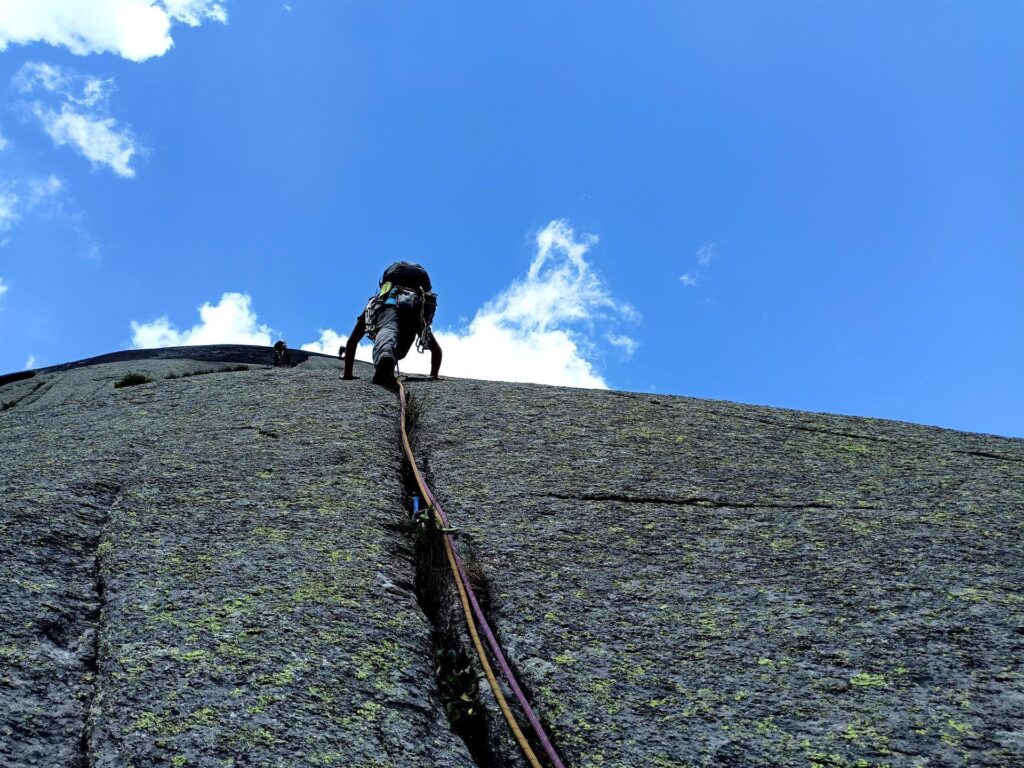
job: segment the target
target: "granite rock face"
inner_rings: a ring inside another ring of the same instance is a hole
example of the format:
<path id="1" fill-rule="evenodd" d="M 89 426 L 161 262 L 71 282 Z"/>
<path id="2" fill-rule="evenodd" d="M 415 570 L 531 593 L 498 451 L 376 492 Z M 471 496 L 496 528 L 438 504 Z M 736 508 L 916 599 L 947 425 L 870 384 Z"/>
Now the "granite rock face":
<path id="1" fill-rule="evenodd" d="M 453 380 L 411 385 L 421 404 L 420 445 L 432 483 L 490 589 L 492 620 L 568 764 L 576 766 L 1024 766 L 1024 441 L 958 433 L 893 422 L 802 413 L 680 398 Z"/>
<path id="2" fill-rule="evenodd" d="M 408 383 L 417 407 L 416 442 L 420 463 L 449 514 L 495 630 L 568 766 L 1004 766 L 1024 764 L 1024 442 L 895 423 L 676 398 L 451 379 Z M 480 685 L 474 749 L 451 730 L 435 673 L 438 643 L 462 630 L 444 573 L 409 523 L 395 395 L 362 379 L 343 383 L 337 359 L 308 354 L 295 369 L 273 369 L 267 348 L 223 347 L 124 353 L 54 368 L 0 386 L 0 766 L 522 766 L 485 684 Z M 131 370 L 153 381 L 116 390 L 113 384 Z"/>
<path id="3" fill-rule="evenodd" d="M 0 388 L 4 402 L 17 401 L 0 414 L 0 615 L 0 764 L 7 766 L 472 766 L 465 744 L 451 733 L 436 691 L 430 650 L 432 629 L 416 602 L 411 548 L 405 530 L 394 396 L 363 381 L 339 382 L 337 361 L 316 357 L 295 368 L 229 371 L 205 361 L 152 358 L 44 374 Z M 112 384 L 130 369 L 155 381 L 116 390 Z"/>

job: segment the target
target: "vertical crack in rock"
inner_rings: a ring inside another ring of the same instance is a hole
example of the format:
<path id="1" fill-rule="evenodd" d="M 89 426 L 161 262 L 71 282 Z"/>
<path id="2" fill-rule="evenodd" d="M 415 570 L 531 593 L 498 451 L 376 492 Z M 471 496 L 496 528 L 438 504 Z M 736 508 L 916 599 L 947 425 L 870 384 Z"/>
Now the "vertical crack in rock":
<path id="1" fill-rule="evenodd" d="M 464 622 L 461 607 L 455 596 L 456 589 L 448 564 L 443 544 L 432 522 L 419 522 L 410 518 L 407 529 L 413 541 L 416 595 L 418 604 L 432 627 L 429 651 L 437 685 L 437 693 L 453 733 L 462 739 L 475 763 L 483 768 L 506 768 L 506 761 L 499 759 L 491 725 L 480 700 L 480 676 L 474 652 L 463 631 Z M 420 494 L 407 461 L 402 464 L 408 510 L 413 497 Z"/>
<path id="2" fill-rule="evenodd" d="M 437 685 L 437 693 L 452 731 L 461 738 L 474 762 L 483 768 L 506 768 L 512 764 L 501 757 L 500 739 L 495 733 L 492 722 L 481 702 L 480 689 L 483 676 L 473 649 L 464 632 L 464 619 L 443 543 L 432 521 L 417 521 L 409 515 L 406 528 L 413 542 L 415 587 L 417 602 L 432 627 L 429 651 Z M 411 466 L 403 450 L 402 469 L 405 509 L 413 510 L 412 497 L 421 495 Z M 411 444 L 415 447 L 416 428 L 422 404 L 410 396 L 407 401 L 406 424 Z M 425 506 L 426 501 L 420 498 L 421 511 Z"/>
<path id="3" fill-rule="evenodd" d="M 100 639 L 106 604 L 106 589 L 103 571 L 104 545 L 110 519 L 110 513 L 121 497 L 120 487 L 98 484 L 92 488 L 97 504 L 92 508 L 96 514 L 93 519 L 95 534 L 87 539 L 86 558 L 91 557 L 90 571 L 91 593 L 84 603 L 81 619 L 85 626 L 78 636 L 76 649 L 79 662 L 84 671 L 84 689 L 82 693 L 83 720 L 79 743 L 78 768 L 92 768 L 94 761 L 92 755 L 92 736 L 95 723 L 94 705 L 97 693 L 99 667 Z"/>
<path id="4" fill-rule="evenodd" d="M 442 539 L 433 520 L 417 521 L 409 517 L 408 529 L 414 542 L 416 595 L 419 605 L 433 627 L 431 654 L 440 698 L 453 732 L 462 738 L 475 762 L 484 768 L 514 768 L 526 763 L 492 695 L 472 643 L 466 631 L 464 614 Z M 490 615 L 493 602 L 491 585 L 476 562 L 469 541 L 463 540 L 459 548 L 463 564 L 484 616 Z M 422 414 L 423 403 L 409 395 L 406 426 L 414 453 L 417 445 L 416 427 Z M 412 498 L 420 495 L 413 471 L 403 451 L 402 473 L 407 511 L 413 509 Z M 526 698 L 532 702 L 536 699 L 511 658 L 507 660 Z M 550 735 L 553 726 L 538 712 L 541 723 Z M 535 753 L 541 754 L 540 745 L 526 732 Z M 500 646 L 504 647 L 499 630 L 492 625 L 491 629 Z M 423 466 L 420 471 L 429 486 L 429 466 Z M 500 681 L 505 696 L 512 703 L 510 690 Z M 425 509 L 426 501 L 420 498 L 420 510 Z"/>

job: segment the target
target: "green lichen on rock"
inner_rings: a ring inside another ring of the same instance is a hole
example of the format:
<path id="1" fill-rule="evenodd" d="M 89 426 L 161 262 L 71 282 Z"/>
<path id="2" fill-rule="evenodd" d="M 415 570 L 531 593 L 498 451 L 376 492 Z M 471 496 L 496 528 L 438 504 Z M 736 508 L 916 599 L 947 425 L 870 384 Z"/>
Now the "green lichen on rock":
<path id="1" fill-rule="evenodd" d="M 404 516 L 394 396 L 364 381 L 340 383 L 337 364 L 274 370 L 250 366 L 245 374 L 182 376 L 210 366 L 200 359 L 131 360 L 131 368 L 158 382 L 147 387 L 112 390 L 129 363 L 111 363 L 40 375 L 46 388 L 0 415 L 0 474 L 3 486 L 0 543 L 10 555 L 0 562 L 7 584 L 0 589 L 0 608 L 10 618 L 0 628 L 0 764 L 14 768 L 32 765 L 77 766 L 87 753 L 90 766 L 189 766 L 428 765 L 473 766 L 464 744 L 449 729 L 433 678 L 430 624 L 418 608 L 409 543 L 400 529 Z"/>
<path id="2" fill-rule="evenodd" d="M 1024 443 L 901 424 L 666 397 L 455 380 L 411 383 L 420 460 L 450 515 L 492 623 L 568 766 L 793 766 L 843 768 L 1024 764 L 1022 697 Z M 405 519 L 396 399 L 367 381 L 340 382 L 338 361 L 313 356 L 294 369 L 272 369 L 270 349 L 220 347 L 194 351 L 160 350 L 50 371 L 0 387 L 0 459 L 0 754 L 3 765 L 112 766 L 472 766 L 474 762 L 443 711 L 464 693 L 480 707 L 495 765 L 524 766 L 477 665 L 460 647 L 437 695 L 435 637 L 416 593 L 417 551 Z M 464 631 L 451 594 L 440 611 L 448 634 Z M 115 391 L 112 385 L 131 368 L 155 383 Z M 246 364 L 244 374 L 217 370 Z"/>
<path id="3" fill-rule="evenodd" d="M 1024 497 L 1024 442 L 882 421 L 811 414 L 679 398 L 469 381 L 416 382 L 413 393 L 430 391 L 431 407 L 419 420 L 421 451 L 452 520 L 472 542 L 480 571 L 496 594 L 491 616 L 516 665 L 570 766 L 931 766 L 1024 764 L 1021 663 Z"/>

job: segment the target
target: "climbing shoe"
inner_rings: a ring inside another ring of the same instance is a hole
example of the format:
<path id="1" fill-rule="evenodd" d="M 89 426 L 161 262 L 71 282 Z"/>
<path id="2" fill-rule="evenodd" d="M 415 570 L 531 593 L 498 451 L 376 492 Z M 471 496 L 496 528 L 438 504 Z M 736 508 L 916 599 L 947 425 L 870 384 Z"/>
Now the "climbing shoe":
<path id="1" fill-rule="evenodd" d="M 396 361 L 391 358 L 382 358 L 376 366 L 375 372 L 372 380 L 374 384 L 380 385 L 392 390 L 397 389 L 397 382 L 395 376 Z"/>

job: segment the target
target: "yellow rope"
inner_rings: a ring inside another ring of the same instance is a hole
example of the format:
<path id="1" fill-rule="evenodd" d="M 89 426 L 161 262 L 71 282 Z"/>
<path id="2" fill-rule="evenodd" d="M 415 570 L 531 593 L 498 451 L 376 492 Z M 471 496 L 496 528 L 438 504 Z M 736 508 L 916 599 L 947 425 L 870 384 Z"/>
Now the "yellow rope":
<path id="1" fill-rule="evenodd" d="M 465 590 L 460 577 L 451 543 L 447 535 L 443 537 L 447 557 L 459 595 L 468 629 L 477 653 L 491 689 L 514 736 L 532 768 L 542 767 L 516 720 L 505 698 L 491 667 L 480 639 Z M 425 503 L 430 499 L 423 479 L 418 469 L 408 436 L 405 421 L 406 399 L 404 385 L 399 381 L 401 407 L 401 434 L 404 450 L 413 472 L 418 487 Z M 444 522 L 431 504 L 430 508 L 433 512 L 439 526 L 444 527 Z"/>

